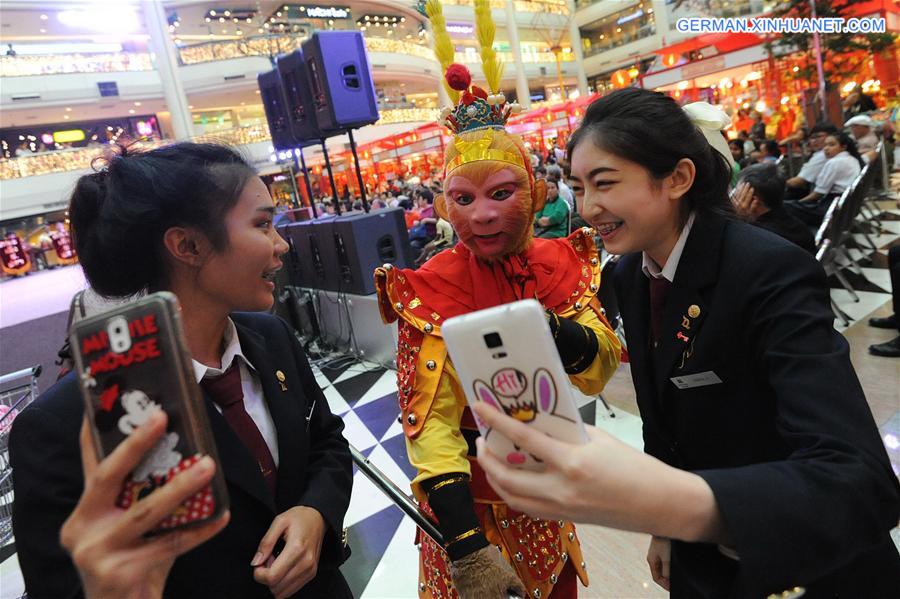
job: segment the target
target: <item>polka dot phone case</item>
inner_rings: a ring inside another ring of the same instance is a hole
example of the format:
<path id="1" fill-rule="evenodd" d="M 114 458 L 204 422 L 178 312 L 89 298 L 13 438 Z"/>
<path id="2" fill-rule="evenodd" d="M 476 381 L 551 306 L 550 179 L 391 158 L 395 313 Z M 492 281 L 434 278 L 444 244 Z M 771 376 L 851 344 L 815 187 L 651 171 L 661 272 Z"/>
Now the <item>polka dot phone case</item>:
<path id="1" fill-rule="evenodd" d="M 125 510 L 163 486 L 206 454 L 219 463 L 201 392 L 195 381 L 189 353 L 186 349 L 177 300 L 173 294 L 161 291 L 73 324 L 70 333 L 70 343 L 99 459 L 108 455 L 156 411 L 165 411 L 168 417 L 166 432 L 126 480 L 115 503 Z M 153 533 L 194 525 L 216 518 L 227 508 L 228 499 L 224 480 L 219 467 L 209 486 L 194 495 L 158 524 Z"/>

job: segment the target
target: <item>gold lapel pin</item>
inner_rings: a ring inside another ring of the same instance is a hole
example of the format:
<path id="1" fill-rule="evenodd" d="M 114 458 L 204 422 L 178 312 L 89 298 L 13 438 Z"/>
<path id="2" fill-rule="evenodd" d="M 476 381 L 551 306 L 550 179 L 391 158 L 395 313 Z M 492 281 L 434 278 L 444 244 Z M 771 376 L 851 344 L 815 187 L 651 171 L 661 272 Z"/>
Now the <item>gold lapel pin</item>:
<path id="1" fill-rule="evenodd" d="M 282 391 L 287 391 L 287 388 L 284 382 L 286 378 L 284 374 L 281 370 L 277 370 L 275 374 L 276 374 L 276 377 L 279 382 Z"/>
<path id="2" fill-rule="evenodd" d="M 701 314 L 701 310 L 699 306 L 695 304 L 692 304 L 688 309 L 688 314 L 690 318 L 696 318 Z"/>

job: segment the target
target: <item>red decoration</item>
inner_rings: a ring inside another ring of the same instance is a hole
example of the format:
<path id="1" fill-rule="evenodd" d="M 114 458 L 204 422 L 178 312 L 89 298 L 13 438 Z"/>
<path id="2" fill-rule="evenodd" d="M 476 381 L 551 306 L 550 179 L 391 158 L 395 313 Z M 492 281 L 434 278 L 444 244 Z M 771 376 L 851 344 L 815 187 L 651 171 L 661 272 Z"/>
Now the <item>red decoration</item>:
<path id="1" fill-rule="evenodd" d="M 109 388 L 102 392 L 100 396 L 100 409 L 103 411 L 111 411 L 115 403 L 119 396 L 119 384 L 114 384 Z"/>
<path id="2" fill-rule="evenodd" d="M 464 91 L 461 99 L 461 103 L 467 106 L 473 104 L 477 98 L 474 94 L 467 91 Z"/>
<path id="3" fill-rule="evenodd" d="M 485 90 L 477 86 L 472 86 L 472 94 L 477 97 L 487 100 L 488 95 Z"/>
<path id="4" fill-rule="evenodd" d="M 445 78 L 449 86 L 456 91 L 465 91 L 471 83 L 472 78 L 468 69 L 464 66 L 460 64 L 455 63 L 448 66 L 445 76 Z"/>

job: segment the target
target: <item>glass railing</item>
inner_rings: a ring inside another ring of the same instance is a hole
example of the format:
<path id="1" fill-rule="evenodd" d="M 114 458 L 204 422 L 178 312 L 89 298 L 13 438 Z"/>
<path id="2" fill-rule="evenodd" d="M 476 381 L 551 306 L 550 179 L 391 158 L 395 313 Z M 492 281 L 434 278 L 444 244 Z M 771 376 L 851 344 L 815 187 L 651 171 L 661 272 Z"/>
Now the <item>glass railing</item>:
<path id="1" fill-rule="evenodd" d="M 610 49 L 620 47 L 654 35 L 656 31 L 655 23 L 650 23 L 636 30 L 635 32 L 618 34 L 614 37 L 601 40 L 594 42 L 583 48 L 583 54 L 585 58 L 589 57 Z M 586 37 L 583 37 L 583 43 L 587 41 L 593 41 Z"/>
<path id="2" fill-rule="evenodd" d="M 575 0 L 574 4 L 575 4 L 576 9 L 580 9 L 585 8 L 594 4 L 602 0 Z"/>
<path id="3" fill-rule="evenodd" d="M 25 156 L 9 159 L 0 159 L 0 181 L 54 173 L 83 170 L 90 168 L 92 161 L 109 150 L 107 146 L 95 146 L 91 147 L 68 149 Z M 220 143 L 236 146 L 270 141 L 268 125 L 254 125 L 219 131 L 191 138 L 194 142 Z M 438 116 L 438 110 L 429 108 L 401 108 L 380 111 L 381 118 L 377 124 L 435 121 Z M 171 143 L 172 140 L 137 141 L 138 148 L 147 149 Z"/>
<path id="4" fill-rule="evenodd" d="M 211 42 L 188 46 L 179 49 L 179 57 L 181 64 L 186 65 L 232 59 L 250 56 L 261 56 L 270 57 L 288 53 L 300 47 L 305 38 L 297 36 L 283 35 L 285 36 L 258 36 L 240 40 Z M 411 55 L 434 60 L 434 55 L 428 47 L 404 40 L 376 37 L 364 37 L 367 49 L 371 52 L 384 52 Z"/>
<path id="5" fill-rule="evenodd" d="M 514 6 L 516 11 L 527 12 L 541 12 L 565 15 L 569 14 L 566 0 L 514 0 Z M 443 0 L 443 4 L 448 5 L 464 5 L 468 6 L 473 5 L 473 0 Z M 505 0 L 490 0 L 491 7 L 495 9 L 504 9 L 506 5 Z"/>
<path id="6" fill-rule="evenodd" d="M 105 72 L 138 71 L 146 71 L 154 69 L 149 53 L 101 53 L 95 54 L 24 55 L 8 56 L 0 56 L 0 77 L 14 77 L 59 74 Z"/>
<path id="7" fill-rule="evenodd" d="M 556 56 L 552 52 L 547 51 L 543 52 L 522 52 L 522 62 L 525 64 L 544 64 L 549 63 L 554 64 L 556 61 Z M 455 55 L 455 61 L 461 64 L 472 64 L 481 65 L 481 60 L 480 55 L 475 52 L 457 52 Z M 497 52 L 497 56 L 507 66 L 504 72 L 505 77 L 512 76 L 512 70 L 514 67 L 514 56 L 512 52 Z M 575 56 L 573 52 L 560 53 L 560 62 L 566 62 L 575 61 Z"/>
<path id="8" fill-rule="evenodd" d="M 771 11 L 777 3 L 777 0 L 710 0 L 698 10 L 696 3 L 680 3 L 673 0 L 667 0 L 666 5 L 671 30 L 675 29 L 678 19 L 693 17 L 704 17 L 731 18 L 763 14 Z"/>

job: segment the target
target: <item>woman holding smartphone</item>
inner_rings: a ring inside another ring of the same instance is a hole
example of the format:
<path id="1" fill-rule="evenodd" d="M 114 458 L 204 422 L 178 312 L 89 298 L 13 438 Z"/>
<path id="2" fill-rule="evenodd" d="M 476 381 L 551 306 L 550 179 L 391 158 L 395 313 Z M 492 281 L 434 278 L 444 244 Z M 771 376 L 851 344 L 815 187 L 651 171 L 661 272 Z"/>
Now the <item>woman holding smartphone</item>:
<path id="1" fill-rule="evenodd" d="M 289 327 L 281 319 L 262 313 L 273 305 L 274 276 L 288 247 L 273 228 L 274 205 L 266 187 L 248 163 L 229 147 L 184 143 L 135 154 L 125 150 L 97 172 L 79 178 L 71 199 L 70 216 L 79 259 L 92 288 L 103 296 L 125 298 L 147 291 L 171 291 L 178 297 L 187 345 L 192 355 L 195 378 L 201 387 L 230 501 L 230 522 L 212 539 L 175 560 L 163 593 L 168 597 L 351 597 L 338 567 L 347 556 L 341 535 L 352 483 L 351 459 L 341 420 L 331 414 L 302 349 Z M 16 498 L 13 520 L 19 560 L 30 598 L 81 596 L 82 588 L 73 563 L 60 544 L 60 528 L 74 510 L 84 487 L 79 448 L 79 430 L 84 411 L 76 376 L 71 372 L 18 416 L 10 441 Z"/>
<path id="2" fill-rule="evenodd" d="M 758 597 L 804 586 L 808 596 L 893 597 L 900 586 L 900 559 L 889 535 L 900 514 L 898 485 L 850 360 L 847 341 L 834 330 L 824 270 L 806 252 L 770 233 L 730 217 L 727 190 L 730 175 L 720 126 L 712 106 L 688 113 L 663 94 L 629 88 L 594 101 L 568 145 L 574 188 L 582 216 L 598 230 L 608 251 L 623 255 L 614 277 L 643 427 L 645 456 L 595 428 L 590 443 L 574 447 L 545 437 L 483 406 L 478 413 L 490 425 L 548 464 L 545 473 L 514 470 L 480 446 L 479 459 L 496 491 L 512 506 L 535 516 L 571 519 L 653 534 L 648 560 L 655 580 L 677 597 Z"/>

